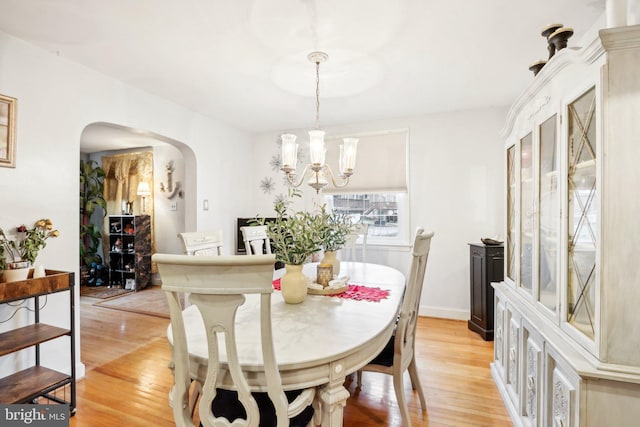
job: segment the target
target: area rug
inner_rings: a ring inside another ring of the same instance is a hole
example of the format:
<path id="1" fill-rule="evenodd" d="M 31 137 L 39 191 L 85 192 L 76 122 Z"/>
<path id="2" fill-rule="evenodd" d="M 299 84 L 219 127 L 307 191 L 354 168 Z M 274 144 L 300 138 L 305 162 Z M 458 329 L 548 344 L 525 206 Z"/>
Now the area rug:
<path id="1" fill-rule="evenodd" d="M 94 298 L 107 299 L 126 294 L 133 292 L 130 290 L 119 288 L 109 288 L 105 286 L 90 287 L 88 286 L 80 286 L 80 295 Z"/>
<path id="2" fill-rule="evenodd" d="M 162 291 L 160 286 L 151 286 L 144 289 L 129 294 L 99 302 L 92 304 L 95 306 L 118 310 L 131 312 L 160 317 L 169 319 L 169 312 L 168 305 L 164 291 Z"/>

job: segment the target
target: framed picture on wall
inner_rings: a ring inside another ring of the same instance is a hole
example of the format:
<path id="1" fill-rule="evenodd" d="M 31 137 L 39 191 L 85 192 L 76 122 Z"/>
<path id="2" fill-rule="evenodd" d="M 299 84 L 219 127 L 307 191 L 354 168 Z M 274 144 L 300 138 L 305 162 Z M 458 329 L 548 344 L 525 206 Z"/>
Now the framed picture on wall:
<path id="1" fill-rule="evenodd" d="M 16 123 L 17 103 L 17 99 L 0 94 L 0 167 L 15 167 Z"/>

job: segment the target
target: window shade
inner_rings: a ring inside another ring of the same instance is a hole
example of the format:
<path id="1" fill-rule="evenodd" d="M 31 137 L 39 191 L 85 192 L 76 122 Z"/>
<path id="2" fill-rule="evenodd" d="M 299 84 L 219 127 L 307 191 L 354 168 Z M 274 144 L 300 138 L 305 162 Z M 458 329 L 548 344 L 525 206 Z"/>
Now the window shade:
<path id="1" fill-rule="evenodd" d="M 335 188 L 330 184 L 322 191 L 326 194 L 351 193 L 400 192 L 407 192 L 407 155 L 408 129 L 373 134 L 353 135 L 347 135 L 359 138 L 355 173 L 350 177 L 349 184 L 342 188 Z M 325 140 L 326 151 L 326 162 L 335 174 L 339 174 L 339 147 L 343 137 L 332 137 Z"/>

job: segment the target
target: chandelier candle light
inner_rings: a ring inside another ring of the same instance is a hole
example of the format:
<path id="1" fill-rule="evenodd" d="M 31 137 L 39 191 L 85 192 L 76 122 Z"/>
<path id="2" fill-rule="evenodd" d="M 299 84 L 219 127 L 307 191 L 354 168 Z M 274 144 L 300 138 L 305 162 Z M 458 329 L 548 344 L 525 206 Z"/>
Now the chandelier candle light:
<path id="1" fill-rule="evenodd" d="M 339 161 L 339 182 L 336 178 L 332 170 L 325 162 L 325 156 L 326 152 L 324 140 L 325 132 L 319 129 L 319 111 L 320 107 L 319 96 L 319 69 L 320 63 L 328 59 L 328 55 L 323 52 L 313 52 L 308 55 L 308 60 L 316 64 L 316 129 L 309 131 L 310 164 L 306 165 L 298 181 L 294 180 L 296 173 L 298 144 L 296 142 L 296 135 L 290 134 L 281 134 L 282 148 L 282 165 L 281 170 L 285 172 L 288 182 L 294 187 L 298 188 L 309 174 L 310 178 L 307 183 L 319 193 L 328 183 L 327 176 L 331 178 L 332 184 L 338 188 L 346 186 L 349 181 L 349 177 L 354 174 L 358 138 L 345 138 L 340 146 Z"/>

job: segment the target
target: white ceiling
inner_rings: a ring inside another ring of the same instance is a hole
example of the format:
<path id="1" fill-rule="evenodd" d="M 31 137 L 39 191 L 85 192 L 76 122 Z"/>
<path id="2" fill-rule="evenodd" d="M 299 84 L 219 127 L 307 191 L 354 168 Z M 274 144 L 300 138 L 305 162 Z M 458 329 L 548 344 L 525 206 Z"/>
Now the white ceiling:
<path id="1" fill-rule="evenodd" d="M 311 50 L 327 51 L 330 60 L 320 66 L 320 126 L 337 125 L 379 119 L 511 104 L 533 77 L 528 64 L 547 57 L 546 42 L 539 31 L 550 23 L 561 23 L 576 30 L 568 45 L 573 47 L 604 11 L 604 0 L 172 0 L 0 0 L 0 30 L 142 89 L 249 132 L 280 131 L 313 126 L 315 118 L 315 66 L 305 58 Z"/>

